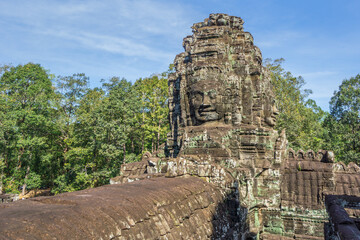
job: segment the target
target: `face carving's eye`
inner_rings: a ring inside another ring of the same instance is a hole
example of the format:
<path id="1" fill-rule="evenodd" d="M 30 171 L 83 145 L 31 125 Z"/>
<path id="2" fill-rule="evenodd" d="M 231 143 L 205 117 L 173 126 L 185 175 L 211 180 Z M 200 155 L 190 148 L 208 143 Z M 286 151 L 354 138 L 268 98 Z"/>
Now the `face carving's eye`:
<path id="1" fill-rule="evenodd" d="M 216 91 L 214 90 L 212 90 L 208 92 L 208 96 L 212 99 L 215 99 L 217 94 L 216 95 Z"/>
<path id="2" fill-rule="evenodd" d="M 203 97 L 201 94 L 196 94 L 194 98 L 196 101 L 201 101 Z"/>
<path id="3" fill-rule="evenodd" d="M 203 93 L 196 91 L 198 92 L 193 92 L 191 95 L 191 100 L 196 101 L 202 101 L 203 97 Z"/>

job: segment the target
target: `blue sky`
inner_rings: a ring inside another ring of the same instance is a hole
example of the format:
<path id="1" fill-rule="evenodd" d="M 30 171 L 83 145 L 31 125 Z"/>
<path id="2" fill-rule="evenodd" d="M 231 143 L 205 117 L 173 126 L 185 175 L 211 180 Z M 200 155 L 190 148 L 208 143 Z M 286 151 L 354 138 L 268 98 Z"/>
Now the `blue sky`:
<path id="1" fill-rule="evenodd" d="M 297 76 L 302 75 L 307 83 L 305 87 L 314 90 L 311 96 L 324 110 L 328 110 L 328 103 L 334 92 L 345 78 L 349 78 L 360 73 L 360 0 L 354 0 L 251 0 L 239 0 L 235 1 L 225 0 L 192 1 L 146 0 L 109 0 L 103 1 L 89 0 L 85 1 L 65 0 L 29 0 L 0 0 L 0 64 L 23 64 L 30 62 L 39 63 L 53 74 L 66 76 L 75 73 L 84 73 L 90 77 L 90 87 L 101 86 L 100 80 L 115 76 L 124 77 L 130 81 L 165 71 L 178 53 L 182 52 L 182 39 L 191 33 L 192 23 L 203 21 L 211 13 L 224 13 L 242 17 L 245 22 L 244 29 L 252 33 L 256 45 L 260 47 L 264 58 L 285 58 L 284 68 Z"/>

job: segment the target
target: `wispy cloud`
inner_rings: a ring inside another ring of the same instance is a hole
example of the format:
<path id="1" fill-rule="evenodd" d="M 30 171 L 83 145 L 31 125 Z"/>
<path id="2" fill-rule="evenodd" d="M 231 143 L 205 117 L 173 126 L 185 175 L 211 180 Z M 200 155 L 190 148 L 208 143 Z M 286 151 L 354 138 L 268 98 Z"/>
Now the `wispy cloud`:
<path id="1" fill-rule="evenodd" d="M 55 31 L 49 30 L 47 31 L 43 31 L 42 34 L 49 35 L 61 38 L 78 42 L 80 46 L 94 49 L 103 50 L 115 54 L 120 54 L 125 56 L 134 57 L 142 57 L 146 58 L 150 60 L 161 60 L 171 58 L 172 54 L 165 52 L 161 50 L 155 49 L 140 43 L 130 40 L 126 38 L 116 37 L 99 34 L 88 32 L 81 32 L 59 31 Z"/>
<path id="2" fill-rule="evenodd" d="M 5 1 L 0 3 L 0 13 L 2 17 L 7 17 L 33 27 L 52 27 L 61 26 L 69 28 L 92 27 L 96 30 L 102 28 L 105 30 L 113 30 L 118 31 L 118 34 L 134 30 L 142 34 L 146 33 L 172 36 L 180 31 L 176 27 L 190 27 L 187 16 L 188 12 L 180 5 L 175 3 L 164 1 L 159 1 L 139 0 L 135 1 L 127 0 L 113 0 L 103 1 L 89 0 L 85 3 L 81 1 L 50 1 L 40 0 L 26 1 L 14 0 L 12 1 Z"/>
<path id="3" fill-rule="evenodd" d="M 51 42 L 62 42 L 72 43 L 72 48 L 83 49 L 105 53 L 111 53 L 120 57 L 137 58 L 158 62 L 171 62 L 176 53 L 172 52 L 176 46 L 181 46 L 181 39 L 190 32 L 191 21 L 188 16 L 192 13 L 183 5 L 161 0 L 156 1 L 142 0 L 115 0 L 99 1 L 95 0 L 81 1 L 63 1 L 57 0 L 53 1 L 37 0 L 30 1 L 14 0 L 12 1 L 0 1 L 0 21 L 3 26 L 11 25 L 24 35 L 32 37 L 27 39 L 28 43 L 37 39 L 43 44 L 47 44 L 44 39 L 51 39 Z M 55 55 L 55 52 L 48 52 L 49 57 Z M 176 38 L 177 44 L 173 43 Z M 36 45 L 36 41 L 31 44 Z"/>

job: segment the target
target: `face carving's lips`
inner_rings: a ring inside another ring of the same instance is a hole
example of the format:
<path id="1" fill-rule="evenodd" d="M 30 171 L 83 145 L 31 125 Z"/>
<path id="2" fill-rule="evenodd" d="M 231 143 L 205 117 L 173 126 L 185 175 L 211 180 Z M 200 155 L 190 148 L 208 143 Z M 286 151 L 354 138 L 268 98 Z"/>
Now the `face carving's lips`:
<path id="1" fill-rule="evenodd" d="M 215 112 L 216 110 L 214 106 L 208 105 L 202 105 L 201 107 L 200 105 L 199 112 L 200 114 L 203 113 Z"/>
<path id="2" fill-rule="evenodd" d="M 202 112 L 201 111 L 200 116 L 207 116 L 212 115 L 217 113 L 213 111 L 210 112 Z"/>
<path id="3" fill-rule="evenodd" d="M 201 109 L 199 110 L 200 114 L 205 113 L 205 114 L 208 113 L 215 112 L 215 109 L 213 108 L 209 108 L 205 109 Z"/>
<path id="4" fill-rule="evenodd" d="M 216 109 L 210 108 L 208 109 L 204 110 L 206 111 L 201 111 L 199 110 L 196 115 L 198 119 L 198 120 L 205 121 L 214 121 L 219 119 L 219 114 L 214 110 Z"/>

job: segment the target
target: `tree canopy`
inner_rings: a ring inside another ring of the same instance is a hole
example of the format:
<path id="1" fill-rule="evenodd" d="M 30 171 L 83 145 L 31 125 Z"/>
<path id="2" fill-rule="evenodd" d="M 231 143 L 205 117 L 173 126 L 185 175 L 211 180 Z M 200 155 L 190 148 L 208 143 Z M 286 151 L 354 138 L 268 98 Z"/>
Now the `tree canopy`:
<path id="1" fill-rule="evenodd" d="M 152 76 L 138 80 L 133 84 L 125 79 L 114 77 L 103 81 L 102 88 L 88 89 L 89 78 L 83 73 L 74 74 L 70 76 L 60 76 L 55 78 L 38 64 L 30 63 L 14 67 L 4 65 L 0 69 L 0 127 L 0 160 L 1 182 L 0 189 L 6 192 L 15 192 L 44 187 L 50 187 L 54 193 L 77 190 L 102 185 L 108 182 L 110 177 L 117 175 L 122 163 L 139 160 L 143 151 L 156 151 L 165 140 L 166 134 L 169 130 L 167 122 L 167 73 Z"/>
<path id="2" fill-rule="evenodd" d="M 277 106 L 279 111 L 279 115 L 277 121 L 276 129 L 280 131 L 286 128 L 286 133 L 289 143 L 289 147 L 297 150 L 301 149 L 306 150 L 310 149 L 317 150 L 322 147 L 323 143 L 322 135 L 323 129 L 321 123 L 325 113 L 317 106 L 315 101 L 308 97 L 313 92 L 308 89 L 303 89 L 305 81 L 301 76 L 295 77 L 289 72 L 284 70 L 281 65 L 285 59 L 278 59 L 274 61 L 268 59 L 265 64 L 271 72 L 271 78 Z"/>
<path id="3" fill-rule="evenodd" d="M 53 193 L 73 191 L 106 184 L 110 177 L 118 175 L 121 164 L 140 160 L 141 156 L 145 151 L 156 152 L 160 156 L 169 130 L 168 115 L 168 89 L 167 76 L 172 70 L 172 65 L 167 72 L 139 79 L 133 83 L 118 77 L 112 77 L 103 81 L 102 86 L 97 88 L 89 88 L 89 78 L 83 73 L 55 77 L 38 64 L 29 63 L 24 65 L 13 66 L 5 65 L 0 67 L 0 192 L 25 192 L 30 189 L 51 188 Z M 344 80 L 330 101 L 330 113 L 323 112 L 310 97 L 311 90 L 304 89 L 305 81 L 302 77 L 295 77 L 282 67 L 283 59 L 273 61 L 267 60 L 266 65 L 269 69 L 279 112 L 276 128 L 279 132 L 285 128 L 290 147 L 294 149 L 325 149 L 334 150 L 338 161 L 359 163 L 360 155 L 360 75 Z"/>
<path id="4" fill-rule="evenodd" d="M 359 74 L 349 79 L 345 79 L 339 87 L 339 90 L 334 92 L 334 96 L 330 99 L 330 112 L 324 120 L 323 125 L 326 130 L 324 138 L 326 139 L 326 147 L 334 150 L 338 160 L 346 162 L 353 162 L 360 163 L 360 76 Z"/>
<path id="5" fill-rule="evenodd" d="M 0 122 L 1 126 L 0 141 L 0 159 L 5 167 L 2 177 L 6 187 L 11 191 L 15 190 L 19 185 L 23 185 L 23 193 L 30 178 L 38 178 L 41 176 L 47 176 L 46 181 L 51 181 L 56 165 L 52 158 L 56 158 L 58 150 L 56 147 L 60 133 L 56 121 L 56 114 L 57 110 L 55 105 L 57 98 L 50 78 L 47 72 L 38 64 L 29 63 L 27 64 L 9 68 L 5 70 L 0 79 L 0 92 L 1 96 L 0 109 Z"/>

